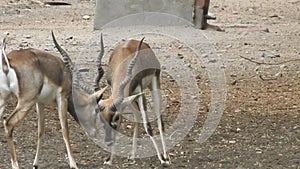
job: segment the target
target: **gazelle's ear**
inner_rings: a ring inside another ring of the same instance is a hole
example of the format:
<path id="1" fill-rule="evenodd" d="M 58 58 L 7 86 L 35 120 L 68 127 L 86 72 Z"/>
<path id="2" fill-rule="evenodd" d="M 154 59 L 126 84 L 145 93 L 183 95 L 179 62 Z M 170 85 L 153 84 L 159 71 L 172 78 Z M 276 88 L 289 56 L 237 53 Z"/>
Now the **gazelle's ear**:
<path id="1" fill-rule="evenodd" d="M 136 94 L 125 98 L 124 99 L 122 103 L 122 107 L 125 107 L 129 105 L 137 98 L 144 94 L 145 93 L 138 93 L 140 94 Z"/>
<path id="2" fill-rule="evenodd" d="M 100 96 L 101 98 L 103 94 L 104 93 L 108 86 L 105 87 L 98 91 L 94 93 L 90 96 L 90 99 L 94 99 L 99 100 Z"/>

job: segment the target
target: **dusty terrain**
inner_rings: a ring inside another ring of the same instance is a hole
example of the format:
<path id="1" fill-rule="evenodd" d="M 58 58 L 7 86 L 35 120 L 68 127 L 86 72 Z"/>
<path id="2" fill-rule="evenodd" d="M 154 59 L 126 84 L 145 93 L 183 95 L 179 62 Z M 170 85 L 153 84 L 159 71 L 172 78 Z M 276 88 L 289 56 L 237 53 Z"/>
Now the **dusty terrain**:
<path id="1" fill-rule="evenodd" d="M 211 90 L 210 80 L 206 70 L 206 65 L 194 59 L 195 55 L 188 47 L 173 39 L 155 35 L 146 36 L 146 40 L 155 50 L 159 58 L 163 61 L 167 60 L 166 53 L 158 54 L 163 50 L 170 50 L 177 55 L 176 59 L 183 60 L 185 66 L 192 70 L 195 75 L 199 92 L 194 94 L 199 100 L 199 110 L 188 110 L 198 113 L 197 119 L 189 133 L 185 136 L 183 140 L 169 151 L 172 163 L 169 168 L 272 168 L 300 168 L 300 61 L 284 63 L 277 65 L 268 65 L 256 64 L 240 57 L 240 56 L 267 63 L 280 63 L 287 60 L 300 58 L 300 0 L 268 0 L 264 1 L 254 0 L 250 1 L 242 0 L 225 0 L 223 1 L 211 1 L 210 12 L 217 14 L 217 20 L 209 22 L 224 28 L 224 32 L 206 31 L 202 33 L 209 39 L 220 59 L 222 69 L 225 73 L 227 91 L 225 109 L 219 124 L 211 137 L 204 143 L 199 143 L 199 135 L 210 108 Z M 50 30 L 54 30 L 63 47 L 67 50 L 77 64 L 91 69 L 86 77 L 86 81 L 92 81 L 94 60 L 99 47 L 95 44 L 91 43 L 87 45 L 94 37 L 93 25 L 95 2 L 84 0 L 67 1 L 73 5 L 67 6 L 44 6 L 25 0 L 0 0 L 0 38 L 8 33 L 11 38 L 7 51 L 14 49 L 32 47 L 48 51 L 57 55 L 50 36 Z M 68 168 L 65 149 L 55 108 L 47 107 L 46 134 L 42 149 L 41 168 Z M 69 118 L 72 146 L 79 168 L 109 168 L 102 165 L 108 153 L 101 148 L 88 138 L 80 127 L 73 119 Z M 17 150 L 19 163 L 22 168 L 31 168 L 35 154 L 37 125 L 37 115 L 33 110 L 15 129 L 15 142 Z M 167 103 L 167 107 L 163 113 L 167 127 L 171 126 L 178 113 L 180 106 L 180 90 L 175 77 L 171 77 L 166 71 L 162 73 L 162 87 Z M 161 168 L 156 156 L 152 157 L 137 159 L 135 164 L 128 163 L 126 157 L 115 157 L 112 168 Z M 10 169 L 10 161 L 1 118 L 0 129 L 0 169 Z M 14 109 L 16 101 L 13 97 L 7 107 L 4 118 Z M 88 46 L 94 49 L 92 55 L 79 55 Z M 124 133 L 130 135 L 130 124 L 125 124 L 121 127 Z M 103 34 L 107 40 L 113 32 Z M 106 51 L 113 47 L 106 44 Z M 89 15 L 90 19 L 83 19 L 84 15 Z"/>

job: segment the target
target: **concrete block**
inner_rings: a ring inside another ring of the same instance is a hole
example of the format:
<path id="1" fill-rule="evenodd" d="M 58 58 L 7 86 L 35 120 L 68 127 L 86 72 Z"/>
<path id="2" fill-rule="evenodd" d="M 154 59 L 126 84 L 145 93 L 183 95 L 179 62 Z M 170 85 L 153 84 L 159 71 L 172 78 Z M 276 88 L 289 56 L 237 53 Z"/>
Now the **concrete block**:
<path id="1" fill-rule="evenodd" d="M 163 26 L 170 25 L 168 26 L 181 25 L 193 25 L 193 20 L 194 6 L 195 0 L 96 0 L 96 14 L 94 26 L 95 29 L 99 29 L 107 27 L 125 26 L 140 25 L 152 25 Z"/>

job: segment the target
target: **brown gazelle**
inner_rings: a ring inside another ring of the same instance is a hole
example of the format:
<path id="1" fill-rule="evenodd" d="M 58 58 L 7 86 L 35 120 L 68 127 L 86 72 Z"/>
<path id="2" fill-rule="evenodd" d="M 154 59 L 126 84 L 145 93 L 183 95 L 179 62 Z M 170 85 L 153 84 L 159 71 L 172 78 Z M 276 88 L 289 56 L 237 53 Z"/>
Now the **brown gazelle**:
<path id="1" fill-rule="evenodd" d="M 147 133 L 150 137 L 154 145 L 159 159 L 162 164 L 168 164 L 169 162 L 166 151 L 163 133 L 163 126 L 161 118 L 161 110 L 160 103 L 161 105 L 160 82 L 160 64 L 154 53 L 148 44 L 134 40 L 128 40 L 121 43 L 115 47 L 109 59 L 107 74 L 108 80 L 107 78 L 108 83 L 111 87 L 112 95 L 107 99 L 103 99 L 98 102 L 100 114 L 99 112 L 100 119 L 104 122 L 105 136 L 105 142 L 107 145 L 112 147 L 112 152 L 110 158 L 104 163 L 109 165 L 112 163 L 113 149 L 113 144 L 115 140 L 115 131 L 118 127 L 121 120 L 122 111 L 125 106 L 131 105 L 134 107 L 135 121 L 137 123 L 139 122 L 141 115 L 142 117 L 143 125 Z M 160 149 L 153 136 L 152 130 L 146 111 L 146 100 L 145 96 L 141 94 L 145 88 L 149 88 L 152 95 L 154 111 L 156 115 L 162 144 L 163 154 L 160 153 Z M 98 84 L 103 74 L 103 70 L 101 66 L 101 62 L 103 55 L 103 45 L 102 34 L 101 37 L 101 48 L 102 54 L 99 55 L 98 60 L 98 70 L 99 72 L 98 77 L 95 82 L 95 87 L 99 88 Z M 131 158 L 134 159 L 137 147 L 137 137 L 138 125 L 136 124 L 134 129 L 133 140 L 133 149 Z M 65 61 L 71 61 L 68 55 L 64 51 L 60 51 Z M 58 45 L 57 48 L 61 48 Z M 131 62 L 136 62 L 135 64 Z"/>
<path id="2" fill-rule="evenodd" d="M 13 132 L 14 127 L 26 116 L 31 108 L 36 105 L 38 116 L 38 140 L 36 156 L 34 162 L 34 168 L 38 168 L 38 161 L 41 139 L 44 133 L 44 105 L 53 104 L 57 104 L 59 117 L 65 144 L 66 145 L 70 168 L 77 168 L 75 160 L 71 151 L 67 122 L 67 118 L 68 98 L 70 93 L 71 79 L 71 74 L 63 62 L 60 58 L 36 49 L 26 49 L 14 50 L 6 55 L 5 50 L 5 40 L 4 40 L 1 52 L 1 58 L 2 62 L 1 67 L 1 115 L 3 111 L 7 97 L 12 93 L 17 96 L 18 102 L 15 109 L 4 122 L 5 133 L 11 157 L 12 169 L 19 169 L 15 147 L 14 145 Z"/>
<path id="3" fill-rule="evenodd" d="M 7 138 L 11 157 L 12 169 L 19 169 L 13 140 L 13 129 L 16 124 L 23 119 L 34 104 L 36 105 L 38 116 L 38 135 L 37 150 L 34 162 L 34 168 L 38 168 L 39 162 L 40 146 L 44 132 L 44 114 L 43 107 L 47 104 L 57 104 L 59 113 L 59 118 L 62 126 L 63 136 L 67 149 L 71 169 L 72 168 L 77 168 L 76 164 L 70 149 L 69 137 L 67 123 L 67 117 L 66 112 L 68 111 L 78 123 L 82 126 L 89 136 L 95 135 L 95 120 L 99 111 L 99 107 L 96 101 L 102 97 L 102 93 L 106 90 L 104 88 L 95 92 L 86 86 L 79 83 L 79 78 L 80 74 L 74 69 L 70 60 L 61 60 L 60 58 L 39 50 L 33 49 L 24 49 L 11 51 L 7 56 L 5 52 L 5 40 L 2 49 L 0 49 L 0 57 L 2 61 L 0 65 L 0 117 L 2 116 L 8 96 L 13 93 L 18 99 L 18 103 L 16 108 L 6 120 L 4 120 L 5 134 Z M 100 54 L 103 53 L 103 48 Z"/>

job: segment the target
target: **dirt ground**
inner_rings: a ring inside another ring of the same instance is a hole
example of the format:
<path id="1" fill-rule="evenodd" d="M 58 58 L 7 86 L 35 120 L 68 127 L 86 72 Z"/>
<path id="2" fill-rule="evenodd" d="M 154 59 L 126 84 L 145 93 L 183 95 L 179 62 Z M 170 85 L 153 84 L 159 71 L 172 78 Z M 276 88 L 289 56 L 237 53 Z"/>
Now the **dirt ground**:
<path id="1" fill-rule="evenodd" d="M 198 112 L 197 119 L 189 133 L 185 136 L 183 140 L 169 151 L 172 164 L 167 168 L 226 168 L 230 169 L 259 168 L 289 168 L 300 169 L 300 61 L 284 63 L 277 65 L 264 65 L 254 63 L 240 57 L 245 57 L 259 62 L 272 63 L 279 63 L 292 59 L 299 59 L 300 53 L 300 0 L 267 0 L 263 1 L 255 0 L 231 0 L 215 1 L 211 0 L 210 12 L 216 14 L 218 19 L 209 22 L 224 28 L 224 32 L 206 31 L 202 32 L 211 42 L 220 58 L 225 73 L 227 94 L 225 109 L 219 124 L 211 137 L 204 143 L 199 143 L 199 134 L 210 109 L 211 89 L 210 81 L 204 63 L 193 61 L 195 56 L 191 50 L 184 45 L 178 44 L 178 41 L 157 36 L 149 36 L 145 38 L 157 53 L 166 48 L 170 49 L 191 69 L 195 72 L 199 92 L 194 95 L 199 98 L 200 105 L 199 110 L 189 110 Z M 0 0 L 0 38 L 8 33 L 11 38 L 7 51 L 14 49 L 31 47 L 45 50 L 58 55 L 50 37 L 50 30 L 54 30 L 60 42 L 78 64 L 88 68 L 95 66 L 94 59 L 90 55 L 80 58 L 78 54 L 94 34 L 93 29 L 93 21 L 95 17 L 95 2 L 86 0 L 70 0 L 71 6 L 45 6 L 26 0 Z M 157 156 L 137 159 L 135 164 L 128 163 L 127 158 L 118 156 L 114 159 L 112 167 L 102 166 L 109 153 L 100 148 L 90 139 L 73 119 L 69 118 L 70 134 L 73 149 L 79 168 L 161 168 Z M 68 168 L 68 162 L 65 149 L 55 108 L 47 107 L 46 133 L 42 149 L 41 168 Z M 14 129 L 18 158 L 21 168 L 31 168 L 34 158 L 36 146 L 37 120 L 37 114 L 33 111 Z M 163 115 L 168 128 L 177 116 L 181 105 L 179 87 L 174 78 L 163 72 L 162 77 L 162 86 L 167 105 Z M 4 136 L 4 130 L 1 118 L 0 129 L 0 169 L 7 169 L 11 167 L 9 154 Z M 7 106 L 3 117 L 7 117 L 14 108 L 16 101 L 13 97 Z M 122 129 L 124 133 L 131 134 L 129 124 L 123 124 Z M 92 75 L 88 75 L 87 81 L 91 80 Z M 107 38 L 111 35 L 107 33 L 103 38 Z M 89 44 L 97 49 L 96 44 Z M 163 61 L 164 54 L 159 55 Z M 112 47 L 105 45 L 106 50 Z M 86 14 L 89 18 L 83 19 Z"/>

